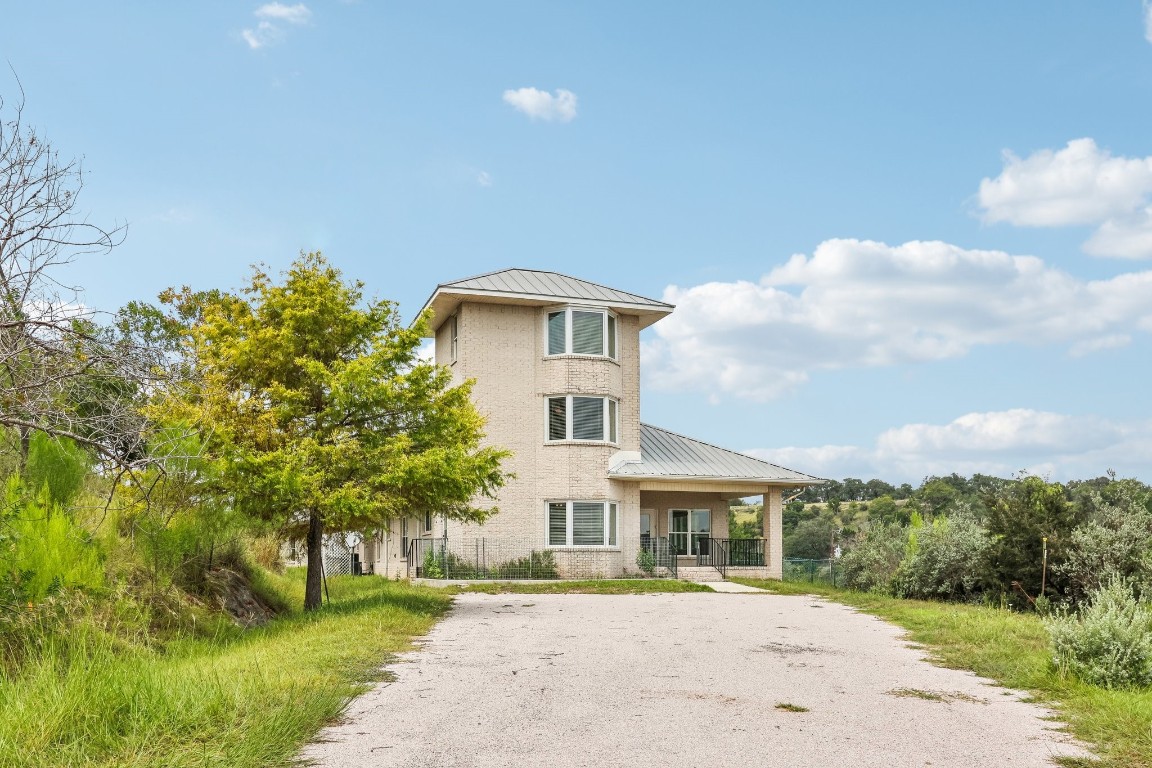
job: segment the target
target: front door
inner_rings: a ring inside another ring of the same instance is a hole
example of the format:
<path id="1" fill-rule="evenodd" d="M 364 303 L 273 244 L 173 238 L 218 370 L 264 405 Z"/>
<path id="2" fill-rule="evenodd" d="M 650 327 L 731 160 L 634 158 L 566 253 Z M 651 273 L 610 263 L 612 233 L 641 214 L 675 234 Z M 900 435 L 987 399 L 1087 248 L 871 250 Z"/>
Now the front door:
<path id="1" fill-rule="evenodd" d="M 698 510 L 674 509 L 669 511 L 669 534 L 670 544 L 674 552 L 680 555 L 689 555 L 708 554 L 708 548 L 710 533 L 711 512 L 707 509 Z"/>

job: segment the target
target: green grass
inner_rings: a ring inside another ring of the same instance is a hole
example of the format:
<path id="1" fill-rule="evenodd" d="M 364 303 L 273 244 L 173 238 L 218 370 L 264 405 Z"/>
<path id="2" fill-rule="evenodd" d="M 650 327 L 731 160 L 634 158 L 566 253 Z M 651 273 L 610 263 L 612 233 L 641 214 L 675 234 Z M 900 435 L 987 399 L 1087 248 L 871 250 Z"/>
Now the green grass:
<path id="1" fill-rule="evenodd" d="M 91 628 L 48 650 L 13 678 L 0 678 L 0 768 L 56 768 L 79 766 L 98 768 L 161 768 L 286 766 L 320 727 L 336 718 L 349 699 L 380 678 L 380 662 L 392 653 L 410 648 L 411 638 L 424 634 L 447 609 L 452 598 L 441 591 L 378 579 L 331 578 L 332 603 L 318 612 L 290 614 L 258 629 L 207 639 L 178 639 L 156 649 L 119 644 Z M 298 578 L 272 578 L 294 607 L 302 603 L 302 585 Z"/>
<path id="2" fill-rule="evenodd" d="M 467 586 L 450 588 L 456 592 L 478 592 L 490 594 L 518 593 L 523 594 L 640 594 L 682 592 L 712 592 L 711 588 L 701 584 L 670 579 L 606 579 L 602 580 L 572 581 L 509 582 L 495 582 L 472 584 Z"/>
<path id="3" fill-rule="evenodd" d="M 783 702 L 776 704 L 774 708 L 790 712 L 801 713 L 810 711 L 808 708 L 791 703 Z"/>
<path id="4" fill-rule="evenodd" d="M 1008 687 L 1029 691 L 1041 702 L 1059 709 L 1073 734 L 1092 745 L 1102 761 L 1082 764 L 1108 768 L 1152 768 L 1152 690 L 1106 690 L 1062 676 L 1052 665 L 1048 645 L 1048 637 L 1038 617 L 1000 608 L 898 599 L 834 588 L 826 585 L 777 581 L 739 580 L 744 583 L 780 594 L 817 594 L 877 616 L 906 629 L 912 641 L 923 645 L 940 666 L 972 671 Z"/>

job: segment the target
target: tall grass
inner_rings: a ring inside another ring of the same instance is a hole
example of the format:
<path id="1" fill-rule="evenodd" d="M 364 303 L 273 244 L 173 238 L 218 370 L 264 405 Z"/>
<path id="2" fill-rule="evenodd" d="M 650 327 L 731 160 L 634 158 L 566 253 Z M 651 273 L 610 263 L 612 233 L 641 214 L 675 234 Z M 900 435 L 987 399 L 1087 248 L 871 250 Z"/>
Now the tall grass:
<path id="1" fill-rule="evenodd" d="M 237 767 L 290 765 L 296 752 L 319 728 L 336 717 L 348 700 L 380 677 L 379 664 L 387 655 L 410 647 L 411 638 L 424 634 L 449 605 L 450 597 L 435 590 L 377 579 L 344 577 L 331 580 L 332 602 L 320 611 L 283 617 L 262 628 L 199 639 L 177 638 L 158 648 L 125 644 L 94 628 L 81 625 L 73 636 L 55 640 L 16 674 L 0 678 L 0 768 L 54 768 L 68 766 L 174 768 L 216 766 Z M 293 605 L 299 605 L 300 579 L 269 576 Z"/>
<path id="2" fill-rule="evenodd" d="M 939 664 L 951 668 L 970 670 L 1007 687 L 1031 691 L 1039 701 L 1057 708 L 1075 735 L 1092 745 L 1102 759 L 1098 762 L 1064 760 L 1067 765 L 1090 765 L 1099 768 L 1152 768 L 1152 688 L 1108 690 L 1063 675 L 1053 664 L 1048 635 L 1038 616 L 998 607 L 908 600 L 834 588 L 826 585 L 740 580 L 744 583 L 785 594 L 817 594 L 865 611 L 905 628 L 913 641 L 924 645 Z"/>

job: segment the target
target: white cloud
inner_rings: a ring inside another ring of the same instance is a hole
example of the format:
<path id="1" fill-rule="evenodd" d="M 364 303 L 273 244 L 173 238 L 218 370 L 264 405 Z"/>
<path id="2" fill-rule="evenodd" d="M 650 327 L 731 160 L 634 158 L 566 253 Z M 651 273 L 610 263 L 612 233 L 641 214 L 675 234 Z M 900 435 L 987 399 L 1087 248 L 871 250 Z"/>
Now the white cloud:
<path id="1" fill-rule="evenodd" d="M 646 378 L 654 387 L 671 390 L 703 390 L 718 398 L 725 393 L 754 400 L 770 400 L 803 384 L 813 371 L 881 366 L 956 358 L 979 346 L 1004 344 L 1067 345 L 1078 354 L 1119 345 L 1121 337 L 1135 331 L 1152 332 L 1152 271 L 1129 273 L 1105 280 L 1085 281 L 1046 265 L 1040 259 L 994 251 L 968 250 L 942 242 L 910 242 L 895 247 L 875 241 L 831 240 L 821 243 L 811 256 L 797 255 L 756 282 L 714 282 L 683 289 L 670 285 L 663 297 L 678 309 L 654 327 L 656 338 L 644 345 Z"/>
<path id="2" fill-rule="evenodd" d="M 1005 151 L 1004 168 L 999 176 L 981 180 L 977 198 L 986 223 L 1007 222 L 1018 226 L 1047 227 L 1091 225 L 1100 227 L 1084 247 L 1092 255 L 1131 258 L 1152 257 L 1152 157 L 1138 158 L 1114 157 L 1090 138 L 1072 140 L 1060 151 L 1040 150 L 1023 159 Z"/>
<path id="3" fill-rule="evenodd" d="M 303 25 L 309 22 L 312 14 L 305 4 L 301 3 L 289 6 L 278 2 L 274 2 L 260 6 L 253 14 L 259 18 L 282 21 L 294 25 Z"/>
<path id="4" fill-rule="evenodd" d="M 911 424 L 890 429 L 877 436 L 873 446 L 826 446 L 752 450 L 747 453 L 769 461 L 835 480 L 846 477 L 879 478 L 892 482 L 918 483 L 924 476 L 979 473 L 1007 477 L 1022 470 L 1051 477 L 1055 480 L 1085 479 L 1102 475 L 1111 467 L 1124 476 L 1142 475 L 1152 457 L 1152 421 L 1121 423 L 1097 416 L 1077 416 L 1027 409 L 1014 409 L 1005 411 L 969 413 L 943 425 Z"/>
<path id="5" fill-rule="evenodd" d="M 242 29 L 241 36 L 251 49 L 255 50 L 282 41 L 286 34 L 282 24 L 294 26 L 302 26 L 309 23 L 312 13 L 305 4 L 286 5 L 278 2 L 273 2 L 258 7 L 253 13 L 259 20 L 255 28 Z"/>
<path id="6" fill-rule="evenodd" d="M 502 100 L 535 120 L 569 122 L 577 116 L 577 96 L 567 89 L 558 89 L 552 94 L 529 86 L 515 90 L 505 90 Z"/>
<path id="7" fill-rule="evenodd" d="M 1152 44 L 1152 0 L 1144 0 L 1143 5 L 1144 17 L 1145 37 L 1148 42 Z"/>
<path id="8" fill-rule="evenodd" d="M 476 176 L 476 181 L 479 186 L 486 187 L 491 187 L 493 183 L 491 175 L 485 171 L 479 171 Z"/>

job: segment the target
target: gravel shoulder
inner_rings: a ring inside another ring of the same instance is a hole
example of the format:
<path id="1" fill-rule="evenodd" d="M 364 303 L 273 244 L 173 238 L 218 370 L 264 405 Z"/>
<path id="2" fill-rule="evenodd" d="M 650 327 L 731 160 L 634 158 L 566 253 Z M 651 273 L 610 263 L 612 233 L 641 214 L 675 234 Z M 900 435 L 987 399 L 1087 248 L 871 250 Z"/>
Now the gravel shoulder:
<path id="1" fill-rule="evenodd" d="M 423 647 L 388 667 L 395 677 L 352 702 L 341 723 L 329 728 L 301 756 L 315 765 L 348 768 L 391 766 L 482 767 L 493 766 L 778 765 L 790 768 L 867 768 L 1009 766 L 1027 768 L 1054 765 L 1054 756 L 1089 756 L 1042 707 L 1026 702 L 1023 693 L 996 687 L 970 673 L 931 666 L 895 626 L 841 605 L 799 595 L 684 593 L 649 595 L 459 595 L 451 613 L 423 640 Z M 808 711 L 781 710 L 782 703 Z"/>

